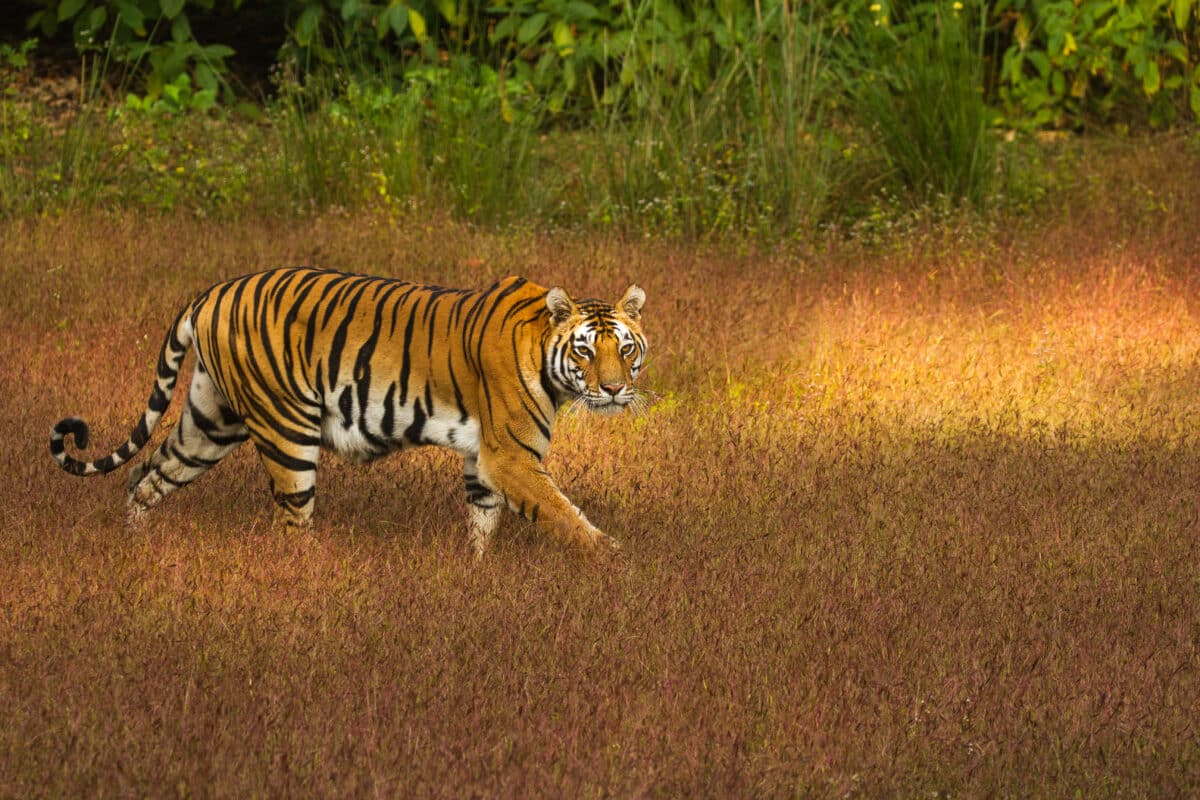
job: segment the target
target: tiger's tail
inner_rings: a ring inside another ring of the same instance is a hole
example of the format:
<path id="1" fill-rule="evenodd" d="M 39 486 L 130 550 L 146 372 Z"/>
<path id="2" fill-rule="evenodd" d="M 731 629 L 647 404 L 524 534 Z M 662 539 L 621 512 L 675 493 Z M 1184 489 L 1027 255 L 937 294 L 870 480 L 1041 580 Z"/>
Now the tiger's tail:
<path id="1" fill-rule="evenodd" d="M 73 475 L 87 477 L 111 472 L 129 461 L 147 442 L 159 423 L 172 398 L 182 362 L 193 341 L 193 331 L 189 307 L 180 313 L 165 337 L 158 361 L 156 380 L 145 411 L 126 441 L 115 451 L 101 458 L 90 461 L 81 461 L 65 453 L 65 436 L 71 435 L 77 448 L 87 448 L 89 432 L 86 422 L 78 417 L 66 417 L 55 424 L 50 435 L 50 453 L 62 469 Z"/>

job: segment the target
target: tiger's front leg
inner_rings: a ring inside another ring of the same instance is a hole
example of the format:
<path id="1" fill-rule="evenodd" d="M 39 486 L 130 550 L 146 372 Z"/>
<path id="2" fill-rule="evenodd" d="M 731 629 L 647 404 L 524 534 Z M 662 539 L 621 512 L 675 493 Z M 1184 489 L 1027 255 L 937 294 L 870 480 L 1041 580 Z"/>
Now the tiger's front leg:
<path id="1" fill-rule="evenodd" d="M 301 445 L 252 431 L 252 438 L 260 456 L 262 464 L 269 477 L 272 495 L 276 503 L 272 527 L 282 532 L 310 527 L 315 503 L 315 483 L 319 446 L 315 441 Z"/>
<path id="2" fill-rule="evenodd" d="M 478 461 L 478 483 L 492 494 L 501 498 L 510 508 L 563 542 L 589 550 L 614 551 L 621 549 L 619 543 L 590 523 L 582 511 L 573 505 L 552 481 L 541 463 L 528 454 L 490 453 L 485 451 L 480 454 Z M 477 548 L 477 554 L 482 554 L 482 549 Z M 494 531 L 495 519 L 491 523 Z"/>

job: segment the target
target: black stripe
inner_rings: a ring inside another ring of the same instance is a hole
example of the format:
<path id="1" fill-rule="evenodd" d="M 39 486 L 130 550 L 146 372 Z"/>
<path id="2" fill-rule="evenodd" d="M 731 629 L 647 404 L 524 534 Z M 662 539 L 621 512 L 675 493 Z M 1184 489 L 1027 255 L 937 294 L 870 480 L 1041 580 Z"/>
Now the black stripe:
<path id="1" fill-rule="evenodd" d="M 420 399 L 414 401 L 413 417 L 413 421 L 406 429 L 403 435 L 405 439 L 414 444 L 422 444 L 422 432 L 426 419 L 426 415 L 422 407 Z"/>
<path id="2" fill-rule="evenodd" d="M 189 415 L 199 431 L 210 441 L 219 446 L 226 446 L 246 441 L 249 437 L 246 431 L 230 434 L 224 433 L 225 429 L 233 424 L 241 424 L 241 418 L 234 418 L 232 422 L 226 419 L 226 425 L 219 425 L 204 415 L 189 399 L 187 405 Z M 227 408 L 221 408 L 223 418 L 226 418 Z"/>
<path id="3" fill-rule="evenodd" d="M 61 437 L 71 435 L 75 442 L 76 447 L 83 449 L 88 446 L 89 434 L 89 429 L 86 423 L 81 418 L 75 417 L 69 417 L 61 420 L 54 426 L 53 432 Z"/>
<path id="4" fill-rule="evenodd" d="M 315 462 L 297 458 L 282 452 L 273 444 L 267 441 L 261 440 L 255 442 L 255 446 L 263 457 L 268 458 L 281 466 L 294 472 L 302 472 L 315 471 L 316 467 Z"/>
<path id="5" fill-rule="evenodd" d="M 399 377 L 400 391 L 399 406 L 407 406 L 408 383 L 411 367 L 411 346 L 416 315 L 413 310 L 408 309 L 408 320 L 404 334 L 401 371 Z"/>
<path id="6" fill-rule="evenodd" d="M 460 412 L 460 424 L 465 424 L 469 418 L 468 412 L 464 404 L 462 391 L 456 377 L 453 365 L 453 355 L 450 355 L 447 362 L 449 374 L 455 397 L 457 407 Z"/>
<path id="7" fill-rule="evenodd" d="M 156 385 L 153 390 L 148 402 L 148 409 L 160 414 L 165 411 L 169 404 L 169 400 L 164 392 Z"/>
<path id="8" fill-rule="evenodd" d="M 139 421 L 136 427 L 130 435 L 130 441 L 139 449 L 145 444 L 149 437 L 149 432 L 147 426 L 147 422 L 144 414 Z"/>
<path id="9" fill-rule="evenodd" d="M 342 424 L 345 429 L 349 429 L 351 427 L 353 420 L 352 414 L 353 410 L 352 406 L 353 402 L 351 387 L 347 384 L 339 394 L 338 403 L 339 410 L 342 415 Z"/>
<path id="10" fill-rule="evenodd" d="M 394 432 L 394 406 L 393 402 L 396 385 L 394 383 L 390 383 L 383 400 L 384 410 L 381 422 L 381 430 L 382 434 L 386 439 L 391 440 Z"/>
<path id="11" fill-rule="evenodd" d="M 195 469 L 203 469 L 211 467 L 218 463 L 219 460 L 203 458 L 195 455 L 187 455 L 173 443 L 168 442 L 168 451 L 171 456 L 187 467 Z"/>
<path id="12" fill-rule="evenodd" d="M 300 508 L 307 504 L 315 495 L 315 487 L 310 487 L 309 489 L 298 492 L 290 493 L 273 493 L 274 499 L 281 505 L 286 505 L 295 508 Z"/>
<path id="13" fill-rule="evenodd" d="M 366 289 L 366 285 L 359 285 L 358 290 L 351 298 L 333 338 L 328 355 L 329 383 L 331 388 L 337 385 L 342 352 L 345 346 L 349 328 L 354 319 L 356 309 Z M 327 318 L 331 312 L 327 312 L 326 317 Z"/>
<path id="14" fill-rule="evenodd" d="M 185 486 L 187 482 L 180 482 L 173 479 L 166 475 L 160 468 L 156 468 L 153 473 L 157 474 L 161 481 L 171 485 L 176 488 L 179 488 Z"/>
<path id="15" fill-rule="evenodd" d="M 543 456 L 542 454 L 519 438 L 514 432 L 510 426 L 506 424 L 505 427 L 507 432 L 511 439 L 532 455 L 539 463 Z"/>

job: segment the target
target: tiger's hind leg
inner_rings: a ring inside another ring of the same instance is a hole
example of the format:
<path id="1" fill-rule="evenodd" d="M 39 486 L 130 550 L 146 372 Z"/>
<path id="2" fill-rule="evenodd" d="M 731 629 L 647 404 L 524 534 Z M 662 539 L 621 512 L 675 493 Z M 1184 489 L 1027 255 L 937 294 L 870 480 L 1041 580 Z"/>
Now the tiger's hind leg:
<path id="1" fill-rule="evenodd" d="M 155 453 L 143 462 L 135 465 L 129 479 L 127 504 L 129 524 L 137 524 L 144 516 L 145 512 L 160 502 L 167 494 L 190 483 L 217 463 L 248 438 L 246 427 L 214 385 L 202 364 L 198 364 L 191 381 L 186 404 L 178 423 Z"/>
<path id="2" fill-rule="evenodd" d="M 502 499 L 491 491 L 479 478 L 477 457 L 467 455 L 464 466 L 464 479 L 468 502 L 471 506 L 469 512 L 468 539 L 477 560 L 481 560 L 498 526 L 503 505 Z"/>

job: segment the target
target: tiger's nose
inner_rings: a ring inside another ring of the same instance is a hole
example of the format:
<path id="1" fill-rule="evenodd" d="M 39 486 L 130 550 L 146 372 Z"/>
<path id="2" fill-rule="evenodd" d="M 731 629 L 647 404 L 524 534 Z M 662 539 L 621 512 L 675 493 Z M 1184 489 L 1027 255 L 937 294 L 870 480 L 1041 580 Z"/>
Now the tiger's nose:
<path id="1" fill-rule="evenodd" d="M 600 387 L 606 392 L 615 397 L 624 389 L 625 385 L 624 383 L 605 383 Z"/>

